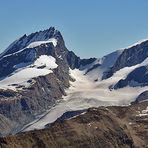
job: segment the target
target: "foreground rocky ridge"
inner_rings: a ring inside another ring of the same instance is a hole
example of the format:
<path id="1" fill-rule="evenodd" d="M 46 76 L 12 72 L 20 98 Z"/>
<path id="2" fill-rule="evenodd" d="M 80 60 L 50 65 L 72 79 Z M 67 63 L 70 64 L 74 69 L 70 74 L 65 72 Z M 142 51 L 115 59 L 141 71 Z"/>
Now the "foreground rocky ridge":
<path id="1" fill-rule="evenodd" d="M 148 138 L 147 126 L 148 122 L 148 113 L 142 116 L 141 114 L 145 109 L 148 105 L 148 102 L 141 102 L 143 103 L 136 104 L 126 107 L 117 107 L 115 106 L 111 107 L 107 107 L 91 108 L 86 111 L 75 117 L 75 116 L 69 119 L 63 120 L 58 120 L 54 123 L 50 125 L 50 127 L 42 130 L 26 132 L 27 133 L 21 133 L 14 136 L 10 136 L 2 138 L 0 138 L 0 146 L 3 148 L 30 148 L 34 147 L 45 148 L 53 147 L 51 148 L 80 147 L 100 147 L 98 148 L 107 147 L 118 147 L 123 148 L 127 147 L 131 148 L 137 147 L 142 148 L 140 147 L 146 148 L 148 145 L 147 137 Z"/>

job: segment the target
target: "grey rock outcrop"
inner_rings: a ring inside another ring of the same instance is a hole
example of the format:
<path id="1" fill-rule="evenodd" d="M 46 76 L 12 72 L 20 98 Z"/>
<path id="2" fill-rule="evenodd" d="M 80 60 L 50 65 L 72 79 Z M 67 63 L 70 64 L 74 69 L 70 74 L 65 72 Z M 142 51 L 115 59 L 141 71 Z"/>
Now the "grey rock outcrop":
<path id="1" fill-rule="evenodd" d="M 148 99 L 148 90 L 146 91 L 145 91 L 138 96 L 135 101 L 137 103 L 144 101 L 147 101 Z"/>
<path id="2" fill-rule="evenodd" d="M 127 85 L 132 87 L 141 86 L 147 86 L 148 84 L 148 67 L 144 66 L 140 66 L 142 67 L 139 67 L 135 69 L 130 73 L 128 75 L 125 79 L 122 79 L 118 81 L 118 83 L 113 87 L 116 89 L 126 87 Z"/>
<path id="3" fill-rule="evenodd" d="M 117 71 L 125 67 L 128 67 L 133 66 L 142 62 L 148 57 L 148 41 L 144 41 L 146 42 L 142 42 L 142 43 L 129 48 L 125 49 L 121 55 L 119 57 L 111 69 L 107 72 L 103 78 L 104 79 L 106 79 L 110 77 Z"/>

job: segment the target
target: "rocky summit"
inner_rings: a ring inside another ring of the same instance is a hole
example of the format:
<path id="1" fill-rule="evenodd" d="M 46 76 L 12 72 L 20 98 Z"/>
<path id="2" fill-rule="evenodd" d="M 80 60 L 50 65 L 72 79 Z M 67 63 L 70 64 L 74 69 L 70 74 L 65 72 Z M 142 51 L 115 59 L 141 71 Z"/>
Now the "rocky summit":
<path id="1" fill-rule="evenodd" d="M 94 58 L 83 59 L 78 56 L 72 51 L 68 50 L 61 32 L 50 26 L 49 29 L 33 33 L 29 35 L 24 35 L 12 43 L 4 52 L 0 54 L 0 136 L 2 137 L 0 140 L 1 147 L 49 147 L 49 145 L 52 147 L 148 147 L 147 139 L 148 138 L 147 131 L 148 126 L 147 122 L 148 108 L 148 40 L 144 40 L 126 48 L 121 49 L 99 58 Z"/>

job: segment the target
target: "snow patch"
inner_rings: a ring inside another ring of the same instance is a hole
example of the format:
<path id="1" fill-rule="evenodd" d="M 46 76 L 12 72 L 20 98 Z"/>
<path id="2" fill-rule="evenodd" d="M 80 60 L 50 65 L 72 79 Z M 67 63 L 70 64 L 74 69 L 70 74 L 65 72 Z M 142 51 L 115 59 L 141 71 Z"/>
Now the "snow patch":
<path id="1" fill-rule="evenodd" d="M 45 55 L 41 55 L 34 63 L 33 65 L 37 67 L 45 66 L 45 67 L 49 69 L 53 69 L 57 68 L 58 64 L 57 66 L 56 61 L 54 57 Z"/>
<path id="2" fill-rule="evenodd" d="M 8 54 L 4 56 L 0 56 L 0 57 L 5 58 L 16 54 L 20 53 L 25 50 L 29 48 L 34 48 L 39 46 L 43 44 L 52 43 L 54 46 L 55 48 L 57 45 L 57 39 L 53 38 L 50 39 L 46 41 L 36 41 L 31 43 L 27 46 L 20 50 L 11 54 Z M 3 51 L 5 52 L 1 54 L 3 55 L 9 50 L 7 50 L 5 51 Z"/>
<path id="3" fill-rule="evenodd" d="M 137 116 L 141 116 L 140 117 L 144 116 L 148 116 L 148 107 L 147 105 L 146 109 L 141 111 Z"/>
<path id="4" fill-rule="evenodd" d="M 22 70 L 14 72 L 11 76 L 8 77 L 3 80 L 0 81 L 0 88 L 3 89 L 9 89 L 16 90 L 18 86 L 29 87 L 30 85 L 30 83 L 26 82 L 29 80 L 36 77 L 40 76 L 44 76 L 52 72 L 51 70 L 45 69 L 29 68 L 25 68 Z"/>
<path id="5" fill-rule="evenodd" d="M 52 43 L 54 46 L 55 48 L 57 45 L 57 40 L 54 38 L 52 38 L 46 41 L 38 41 L 30 43 L 26 48 L 34 48 L 43 44 Z"/>
<path id="6" fill-rule="evenodd" d="M 57 66 L 56 61 L 54 57 L 45 55 L 43 55 L 39 57 L 33 64 L 29 65 L 27 64 L 29 63 L 21 63 L 17 65 L 14 66 L 17 70 L 14 71 L 11 75 L 0 81 L 0 88 L 3 89 L 10 89 L 15 90 L 20 89 L 22 88 L 18 88 L 19 86 L 28 87 L 30 86 L 30 83 L 27 82 L 33 78 L 40 76 L 44 76 L 48 74 L 53 72 L 52 70 L 56 68 L 57 68 L 58 64 Z M 40 67 L 43 66 L 43 68 Z"/>

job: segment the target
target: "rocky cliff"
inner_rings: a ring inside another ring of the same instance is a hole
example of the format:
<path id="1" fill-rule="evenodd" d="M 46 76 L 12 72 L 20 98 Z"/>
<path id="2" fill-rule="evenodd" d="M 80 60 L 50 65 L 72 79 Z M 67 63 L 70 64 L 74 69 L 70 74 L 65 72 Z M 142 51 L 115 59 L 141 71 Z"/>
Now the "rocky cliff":
<path id="1" fill-rule="evenodd" d="M 109 78 L 110 77 L 117 71 L 125 67 L 130 67 L 138 64 L 144 61 L 148 56 L 148 42 L 147 40 L 142 42 L 141 42 L 134 45 L 123 50 L 122 54 L 119 57 L 116 61 L 115 63 L 108 72 L 104 75 L 103 79 Z"/>

